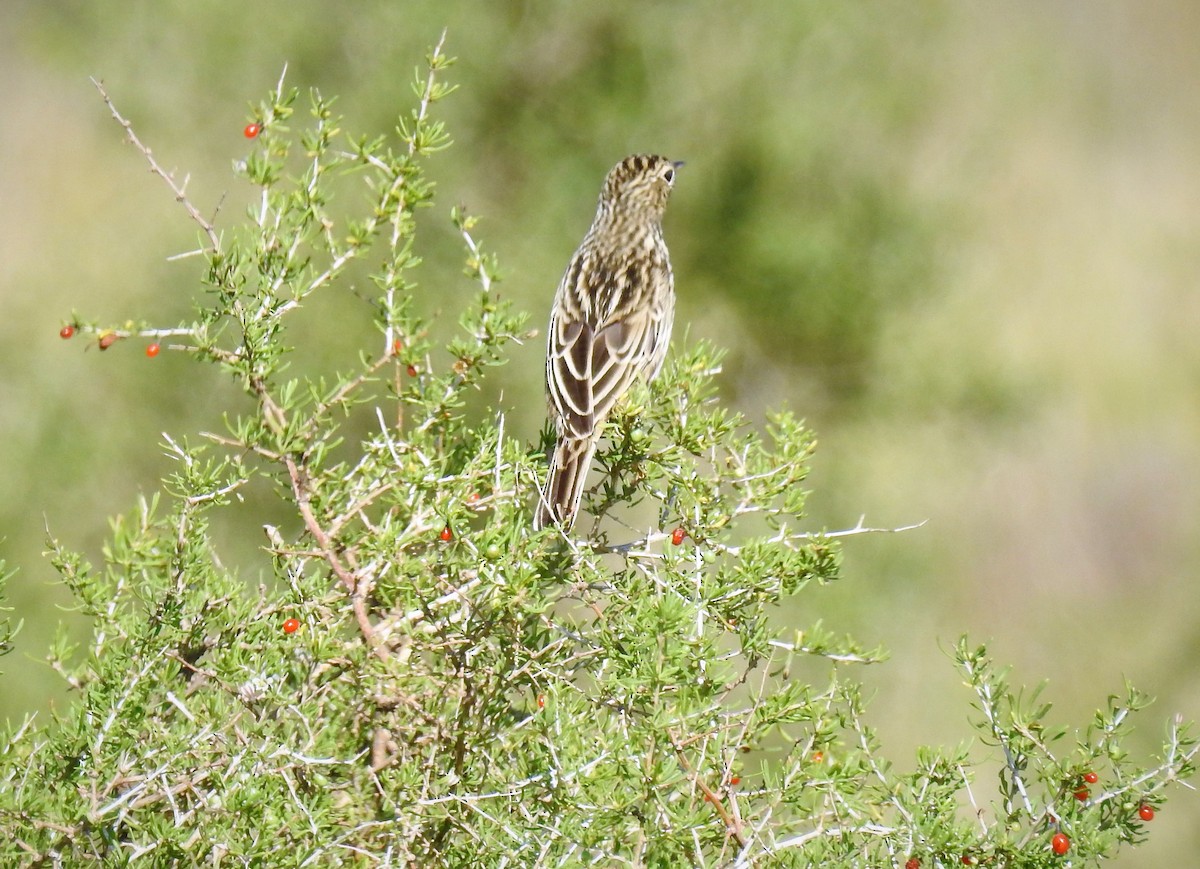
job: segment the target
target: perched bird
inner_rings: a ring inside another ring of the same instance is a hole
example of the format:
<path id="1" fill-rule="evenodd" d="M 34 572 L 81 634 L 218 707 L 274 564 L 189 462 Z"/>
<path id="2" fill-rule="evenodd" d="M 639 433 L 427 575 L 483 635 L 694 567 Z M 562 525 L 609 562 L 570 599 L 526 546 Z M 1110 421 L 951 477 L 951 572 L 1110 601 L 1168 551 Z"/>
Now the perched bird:
<path id="1" fill-rule="evenodd" d="M 593 223 L 570 261 L 556 291 L 548 329 L 546 375 L 551 417 L 555 424 L 557 440 L 534 519 L 535 530 L 557 524 L 565 530 L 572 526 L 580 503 L 586 477 L 605 422 L 614 405 L 638 377 L 653 380 L 663 364 L 671 333 L 675 300 L 672 271 L 660 224 L 680 163 L 653 155 L 633 155 L 618 163 L 606 176 Z"/>

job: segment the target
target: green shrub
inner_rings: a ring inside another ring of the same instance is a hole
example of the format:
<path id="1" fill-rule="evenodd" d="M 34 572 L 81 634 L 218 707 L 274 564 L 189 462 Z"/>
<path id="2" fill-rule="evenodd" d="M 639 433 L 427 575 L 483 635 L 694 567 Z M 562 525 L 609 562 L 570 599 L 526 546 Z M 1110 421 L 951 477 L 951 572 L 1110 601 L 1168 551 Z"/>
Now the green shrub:
<path id="1" fill-rule="evenodd" d="M 163 351 L 217 364 L 246 397 L 229 402 L 224 432 L 165 439 L 175 466 L 159 492 L 114 521 L 101 568 L 52 540 L 52 561 L 94 627 L 87 649 L 58 643 L 51 658 L 78 698 L 49 722 L 27 722 L 6 732 L 0 766 L 0 855 L 6 865 L 113 862 L 253 864 L 603 865 L 1052 866 L 1063 863 L 1051 844 L 1061 830 L 1076 865 L 1097 861 L 1144 836 L 1143 806 L 1160 806 L 1167 785 L 1192 773 L 1195 743 L 1182 725 L 1171 726 L 1162 757 L 1148 763 L 1127 758 L 1122 743 L 1144 699 L 1129 687 L 1081 733 L 1053 724 L 1037 693 L 1012 688 L 984 651 L 960 640 L 954 655 L 972 692 L 980 747 L 924 750 L 901 768 L 885 760 L 864 716 L 854 669 L 885 658 L 814 623 L 782 634 L 771 618 L 781 600 L 802 594 L 819 613 L 818 587 L 838 578 L 839 538 L 871 530 L 806 531 L 804 482 L 815 438 L 789 413 L 772 414 L 763 432 L 714 399 L 720 352 L 711 346 L 677 346 L 662 376 L 618 410 L 576 536 L 530 531 L 531 505 L 545 453 L 507 434 L 503 409 L 480 410 L 474 392 L 531 332 L 499 291 L 496 264 L 474 237 L 475 219 L 453 208 L 474 293 L 450 338 L 418 310 L 418 211 L 435 201 L 425 161 L 450 142 L 434 111 L 449 91 L 440 44 L 416 78 L 417 107 L 401 120 L 397 138 L 352 139 L 317 93 L 299 133 L 290 129 L 298 94 L 280 88 L 254 112 L 258 142 L 239 172 L 261 193 L 243 224 L 217 229 L 135 140 L 200 228 L 205 287 L 193 321 L 171 328 L 70 323 L 105 346 L 139 336 Z M 372 317 L 375 341 L 353 371 L 292 375 L 288 322 L 313 296 L 339 292 L 345 320 Z M 213 518 L 262 502 L 271 571 L 252 587 L 222 553 Z M 977 800 L 978 776 L 1000 769 L 995 801 Z"/>

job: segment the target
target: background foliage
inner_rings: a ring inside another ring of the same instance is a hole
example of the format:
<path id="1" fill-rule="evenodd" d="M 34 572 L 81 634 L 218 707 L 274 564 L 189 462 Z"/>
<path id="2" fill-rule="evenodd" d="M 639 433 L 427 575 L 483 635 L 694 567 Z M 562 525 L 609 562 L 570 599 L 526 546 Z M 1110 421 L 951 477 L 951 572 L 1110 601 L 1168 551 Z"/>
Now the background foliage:
<path id="1" fill-rule="evenodd" d="M 57 591 L 40 554 L 44 523 L 76 545 L 97 552 L 109 517 L 154 483 L 170 461 L 145 449 L 163 432 L 217 428 L 210 409 L 231 399 L 216 372 L 206 384 L 167 355 L 151 363 L 129 346 L 83 353 L 53 336 L 72 307 L 167 322 L 187 316 L 195 279 L 191 265 L 164 259 L 193 245 L 191 226 L 162 219 L 161 189 L 117 136 L 85 76 L 103 78 L 164 162 L 192 170 L 191 192 L 200 203 L 240 211 L 249 192 L 230 187 L 228 165 L 249 150 L 240 135 L 246 101 L 264 92 L 287 61 L 290 82 L 343 95 L 338 107 L 366 129 L 389 129 L 405 97 L 413 59 L 446 24 L 470 98 L 446 104 L 459 145 L 433 166 L 444 197 L 485 216 L 486 236 L 508 271 L 506 290 L 531 312 L 543 310 L 562 264 L 588 222 L 598 175 L 626 151 L 653 148 L 688 161 L 666 228 L 680 278 L 680 324 L 733 349 L 724 384 L 736 404 L 754 412 L 784 397 L 821 435 L 810 509 L 828 527 L 851 525 L 864 510 L 876 525 L 931 519 L 922 532 L 850 546 L 843 584 L 824 598 L 830 622 L 890 648 L 897 659 L 871 708 L 888 745 L 959 740 L 961 690 L 944 650 L 961 630 L 990 638 L 997 657 L 1050 680 L 1066 715 L 1090 713 L 1122 676 L 1195 718 L 1197 623 L 1191 609 L 1198 479 L 1195 324 L 1196 102 L 1193 9 L 1169 3 L 1082 12 L 1070 4 L 1020 4 L 992 12 L 937 3 L 793 12 L 732 10 L 721 4 L 496 5 L 371 4 L 332 10 L 320 4 L 129 4 L 119 11 L 17 2 L 5 5 L 0 72 L 9 83 L 0 169 L 2 427 L 6 562 L 21 568 L 9 597 L 27 618 L 2 696 L 11 716 L 47 704 L 43 663 Z M 532 440 L 541 424 L 539 349 L 534 341 L 518 353 L 503 385 L 514 433 Z M 349 325 L 331 340 L 319 305 L 306 313 L 314 340 L 298 340 L 314 368 L 354 359 L 365 338 Z M 258 534 L 233 522 L 220 530 L 248 570 L 265 561 Z M 1164 860 L 1172 839 L 1196 833 L 1163 823 L 1136 860 Z M 441 286 L 453 257 L 430 257 L 425 286 Z"/>

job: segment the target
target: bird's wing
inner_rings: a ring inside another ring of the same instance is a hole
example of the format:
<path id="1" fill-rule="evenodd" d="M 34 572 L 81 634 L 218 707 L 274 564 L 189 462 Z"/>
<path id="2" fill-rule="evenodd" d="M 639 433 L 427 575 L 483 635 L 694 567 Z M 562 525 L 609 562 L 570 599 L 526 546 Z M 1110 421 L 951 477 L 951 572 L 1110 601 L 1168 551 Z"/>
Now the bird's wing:
<path id="1" fill-rule="evenodd" d="M 611 270 L 592 266 L 587 262 L 573 263 L 564 275 L 558 298 L 565 303 L 555 305 L 548 335 L 547 380 L 551 401 L 562 420 L 564 433 L 577 438 L 590 438 L 655 353 L 661 328 L 645 305 L 645 288 L 636 285 L 640 277 L 635 269 Z"/>
<path id="2" fill-rule="evenodd" d="M 605 326 L 595 334 L 592 347 L 592 372 L 591 389 L 594 418 L 600 420 L 606 418 L 619 398 L 627 391 L 648 362 L 654 340 L 654 331 L 649 312 L 640 308 L 626 313 L 624 317 Z"/>

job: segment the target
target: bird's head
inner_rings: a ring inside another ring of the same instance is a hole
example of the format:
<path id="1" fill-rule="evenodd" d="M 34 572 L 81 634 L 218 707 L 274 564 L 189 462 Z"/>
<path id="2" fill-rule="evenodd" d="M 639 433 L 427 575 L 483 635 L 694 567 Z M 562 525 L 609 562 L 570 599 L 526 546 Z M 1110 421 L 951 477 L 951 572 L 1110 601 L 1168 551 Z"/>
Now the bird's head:
<path id="1" fill-rule="evenodd" d="M 601 195 L 601 207 L 617 214 L 658 220 L 662 218 L 678 169 L 684 164 L 656 155 L 635 154 L 626 158 L 611 169 L 606 178 Z"/>

